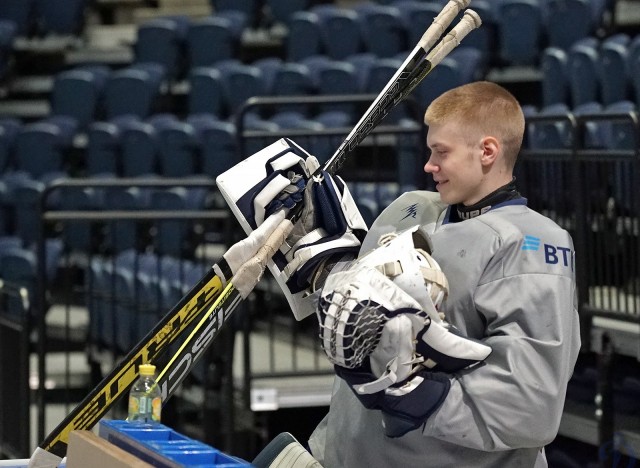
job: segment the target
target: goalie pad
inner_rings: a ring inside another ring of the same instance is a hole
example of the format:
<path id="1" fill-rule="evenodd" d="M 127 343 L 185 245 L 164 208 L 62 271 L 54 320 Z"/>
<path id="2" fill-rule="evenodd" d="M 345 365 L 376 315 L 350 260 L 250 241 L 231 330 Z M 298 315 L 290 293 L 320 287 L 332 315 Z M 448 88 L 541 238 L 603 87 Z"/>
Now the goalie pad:
<path id="1" fill-rule="evenodd" d="M 218 188 L 245 232 L 249 234 L 264 222 L 273 211 L 283 208 L 285 212 L 304 197 L 303 214 L 285 243 L 266 265 L 283 291 L 297 320 L 301 320 L 314 311 L 304 299 L 309 295 L 307 280 L 311 273 L 328 254 L 338 255 L 342 252 L 357 252 L 367 228 L 345 184 L 338 178 L 333 179 L 327 175 L 316 182 L 319 189 L 314 191 L 314 196 L 322 198 L 324 212 L 313 213 L 312 200 L 308 200 L 310 190 L 304 190 L 305 185 L 318 166 L 317 160 L 302 148 L 289 139 L 281 139 L 242 161 L 216 178 Z M 307 228 L 318 220 L 318 228 Z"/>

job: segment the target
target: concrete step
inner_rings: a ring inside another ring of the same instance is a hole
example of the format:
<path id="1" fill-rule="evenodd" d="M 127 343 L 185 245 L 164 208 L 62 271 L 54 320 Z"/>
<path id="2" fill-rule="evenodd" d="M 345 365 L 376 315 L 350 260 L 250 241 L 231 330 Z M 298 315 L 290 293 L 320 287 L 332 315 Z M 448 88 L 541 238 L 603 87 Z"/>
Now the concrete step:
<path id="1" fill-rule="evenodd" d="M 133 14 L 133 22 L 138 25 L 146 21 L 156 18 L 168 16 L 177 16 L 175 15 L 186 16 L 192 18 L 200 18 L 212 15 L 212 10 L 210 6 L 206 5 L 194 5 L 190 6 L 176 5 L 159 8 L 140 8 L 135 10 Z"/>

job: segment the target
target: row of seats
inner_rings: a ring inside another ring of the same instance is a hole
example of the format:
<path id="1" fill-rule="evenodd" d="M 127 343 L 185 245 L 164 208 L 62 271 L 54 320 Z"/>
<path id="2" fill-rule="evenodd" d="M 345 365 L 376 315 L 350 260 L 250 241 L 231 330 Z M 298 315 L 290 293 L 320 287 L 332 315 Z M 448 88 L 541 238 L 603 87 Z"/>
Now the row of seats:
<path id="1" fill-rule="evenodd" d="M 14 24 L 18 35 L 23 36 L 70 35 L 78 36 L 82 31 L 85 24 L 85 10 L 90 4 L 89 0 L 1 0 L 0 5 L 0 19 L 10 21 Z"/>
<path id="2" fill-rule="evenodd" d="M 591 37 L 583 38 L 566 51 L 556 48 L 544 49 L 541 60 L 543 102 L 545 106 L 558 103 L 564 103 L 575 107 L 590 102 L 599 102 L 606 106 L 619 101 L 630 100 L 640 103 L 640 35 L 635 36 L 619 33 L 602 40 Z"/>
<path id="3" fill-rule="evenodd" d="M 110 120 L 127 114 L 145 118 L 161 110 L 182 114 L 210 114 L 221 119 L 231 119 L 248 98 L 255 96 L 293 96 L 363 94 L 378 94 L 400 67 L 406 56 L 406 52 L 392 58 L 379 58 L 369 53 L 355 54 L 338 61 L 324 55 L 310 56 L 298 62 L 289 62 L 276 57 L 267 57 L 246 65 L 236 59 L 224 60 L 211 67 L 196 67 L 191 69 L 186 80 L 186 103 L 179 110 L 172 102 L 176 96 L 168 86 L 164 67 L 157 63 L 143 62 L 113 71 L 103 65 L 81 66 L 56 74 L 50 96 L 50 114 L 44 121 L 63 127 L 70 133 L 85 129 L 88 124 L 97 120 Z M 431 73 L 428 86 L 420 85 L 413 94 L 422 109 L 440 91 L 483 77 L 485 70 L 484 55 L 476 49 L 460 48 L 455 50 Z M 316 115 L 322 111 L 341 109 L 352 113 L 347 116 L 352 122 L 357 119 L 352 107 L 341 104 L 328 104 L 312 113 Z"/>
<path id="4" fill-rule="evenodd" d="M 209 266 L 188 260 L 181 260 L 174 257 L 141 252 L 131 249 L 109 257 L 93 257 L 87 268 L 87 304 L 90 316 L 89 341 L 93 344 L 115 351 L 126 352 L 157 324 L 158 320 L 180 300 L 184 295 L 204 274 Z"/>
<path id="5" fill-rule="evenodd" d="M 424 2 L 416 0 L 395 0 L 382 5 L 365 2 L 358 4 L 352 9 L 339 8 L 333 5 L 321 5 L 292 15 L 286 42 L 286 56 L 291 60 L 297 61 L 311 54 L 323 53 L 339 60 L 347 55 L 367 50 L 384 57 L 396 55 L 400 50 L 412 49 L 445 2 Z M 606 0 L 505 0 L 491 1 L 477 0 L 470 6 L 483 18 L 483 27 L 471 32 L 464 42 L 463 46 L 478 48 L 484 52 L 495 62 L 508 65 L 537 65 L 540 53 L 545 47 L 550 46 L 566 49 L 579 39 L 595 33 L 610 2 Z"/>
<path id="6" fill-rule="evenodd" d="M 637 118 L 638 106 L 632 101 L 619 101 L 605 106 L 598 102 L 587 102 L 577 106 L 571 107 L 564 103 L 552 104 L 539 109 L 529 106 L 525 106 L 525 113 L 527 117 L 539 117 L 538 121 L 528 125 L 527 136 L 527 147 L 533 149 L 571 149 L 576 142 L 581 148 L 590 149 L 625 150 L 633 150 L 637 148 L 637 132 L 633 118 Z M 582 141 L 578 142 L 573 141 L 573 120 L 574 116 L 585 120 Z"/>

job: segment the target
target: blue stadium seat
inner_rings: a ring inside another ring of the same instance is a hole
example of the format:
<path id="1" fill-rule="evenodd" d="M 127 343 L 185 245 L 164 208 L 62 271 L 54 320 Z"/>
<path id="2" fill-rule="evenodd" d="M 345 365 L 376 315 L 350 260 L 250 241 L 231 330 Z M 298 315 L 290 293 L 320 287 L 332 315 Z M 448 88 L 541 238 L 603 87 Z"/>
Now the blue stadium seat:
<path id="1" fill-rule="evenodd" d="M 84 220 L 64 220 L 62 224 L 61 238 L 64 246 L 67 252 L 73 252 L 88 253 L 93 250 L 95 236 L 92 222 Z M 70 211 L 74 210 L 85 211 L 97 210 L 98 205 L 96 200 L 97 196 L 94 188 L 70 187 L 66 187 L 60 190 L 59 201 L 57 208 Z"/>
<path id="2" fill-rule="evenodd" d="M 34 0 L 3 0 L 0 4 L 0 19 L 12 21 L 16 27 L 16 34 L 19 36 L 31 36 L 34 32 L 35 23 L 34 4 Z"/>
<path id="3" fill-rule="evenodd" d="M 566 122 L 566 117 L 570 112 L 568 105 L 565 103 L 558 103 L 541 108 L 537 115 L 551 118 L 553 120 L 549 122 L 537 122 L 529 126 L 529 141 L 531 148 L 538 149 L 562 149 L 571 147 L 571 131 Z"/>
<path id="4" fill-rule="evenodd" d="M 361 90 L 365 90 L 369 78 L 369 74 L 372 67 L 379 59 L 372 52 L 363 52 L 348 56 L 343 60 L 355 67 L 357 83 L 357 89 Z"/>
<path id="5" fill-rule="evenodd" d="M 129 67 L 115 71 L 110 75 L 105 85 L 104 92 L 105 120 L 109 120 L 122 115 L 135 115 L 141 118 L 145 118 L 154 112 L 160 92 L 160 72 L 151 68 L 146 68 L 139 66 Z"/>
<path id="6" fill-rule="evenodd" d="M 600 101 L 599 59 L 599 53 L 596 47 L 585 43 L 578 43 L 569 49 L 567 60 L 567 73 L 569 88 L 570 100 L 573 107 L 589 102 Z"/>
<path id="7" fill-rule="evenodd" d="M 342 8 L 337 7 L 331 4 L 322 4 L 311 8 L 312 12 L 318 15 L 321 27 L 320 29 L 323 53 L 334 59 L 340 60 L 356 53 L 362 52 L 363 42 L 362 36 L 358 20 L 358 14 L 354 11 L 350 9 Z"/>
<path id="8" fill-rule="evenodd" d="M 358 15 L 358 20 L 361 30 L 362 38 L 365 50 L 373 53 L 379 57 L 392 57 L 403 51 L 408 49 L 406 33 L 401 15 L 399 9 L 394 7 L 365 2 L 360 4 L 356 4 L 354 7 Z"/>
<path id="9" fill-rule="evenodd" d="M 626 46 L 613 41 L 604 41 L 601 45 L 599 53 L 599 72 L 601 91 L 601 100 L 602 104 L 607 105 L 620 101 L 626 100 L 631 96 L 629 75 L 627 70 L 628 60 L 628 50 Z"/>
<path id="10" fill-rule="evenodd" d="M 305 96 L 314 94 L 314 88 L 313 75 L 307 66 L 301 63 L 285 62 L 275 73 L 271 90 L 271 95 L 276 96 Z M 303 113 L 307 112 L 306 106 L 303 104 L 292 106 L 282 106 L 286 110 L 298 110 Z"/>
<path id="11" fill-rule="evenodd" d="M 121 126 L 120 146 L 121 150 L 121 164 L 122 176 L 127 177 L 136 177 L 152 175 L 159 173 L 157 157 L 157 153 L 158 147 L 156 130 L 152 124 L 141 120 L 133 120 Z"/>
<path id="12" fill-rule="evenodd" d="M 345 61 L 333 61 L 328 63 L 320 69 L 317 78 L 318 78 L 317 93 L 321 95 L 355 95 L 359 93 L 357 71 L 353 65 Z M 319 112 L 336 111 L 340 111 L 349 114 L 355 114 L 356 108 L 354 104 L 350 103 L 330 103 L 320 105 Z"/>
<path id="13" fill-rule="evenodd" d="M 121 129 L 115 122 L 95 121 L 88 126 L 86 134 L 87 136 L 87 143 L 84 155 L 84 172 L 86 176 L 116 176 L 121 173 L 120 162 L 120 139 Z"/>
<path id="14" fill-rule="evenodd" d="M 155 233 L 153 240 L 154 250 L 161 255 L 168 255 L 180 258 L 189 255 L 193 253 L 193 245 L 191 245 L 190 230 L 191 224 L 189 220 L 160 220 L 154 221 Z M 151 209 L 163 211 L 174 211 L 179 212 L 184 211 L 189 208 L 187 200 L 188 196 L 187 190 L 182 187 L 175 187 L 177 188 L 156 190 L 151 194 L 150 205 Z"/>
<path id="15" fill-rule="evenodd" d="M 81 36 L 84 27 L 87 10 L 89 6 L 89 0 L 35 0 L 34 5 L 34 17 L 38 26 L 38 33 L 42 35 L 64 35 Z"/>
<path id="16" fill-rule="evenodd" d="M 289 25 L 291 18 L 295 13 L 306 10 L 313 2 L 313 0 L 264 0 L 264 4 L 268 11 L 271 19 L 276 22 L 285 25 Z"/>
<path id="17" fill-rule="evenodd" d="M 14 159 L 14 153 L 16 137 L 22 124 L 21 120 L 14 118 L 9 117 L 0 119 L 0 173 L 4 173 L 9 170 L 13 169 L 15 164 Z"/>
<path id="18" fill-rule="evenodd" d="M 191 124 L 177 120 L 168 121 L 154 125 L 156 131 L 158 147 L 159 174 L 166 177 L 184 177 L 197 175 L 199 171 L 197 138 L 195 129 Z"/>
<path id="19" fill-rule="evenodd" d="M 0 278 L 9 284 L 25 288 L 28 292 L 28 302 L 24 303 L 22 298 L 12 296 L 7 299 L 6 304 L 6 312 L 13 316 L 23 318 L 26 311 L 24 305 L 33 304 L 36 298 L 37 270 L 37 261 L 36 256 L 31 250 L 24 248 L 11 248 L 0 253 Z"/>
<path id="20" fill-rule="evenodd" d="M 540 67 L 542 74 L 542 106 L 548 106 L 552 104 L 569 102 L 569 90 L 567 72 L 567 64 L 568 58 L 566 52 L 559 48 L 549 47 L 544 49 L 542 53 Z"/>
<path id="21" fill-rule="evenodd" d="M 591 8 L 591 2 L 587 0 L 545 0 L 546 4 L 546 31 L 550 46 L 568 50 L 574 43 L 583 38 L 592 35 L 595 31 L 595 25 L 593 21 L 593 16 Z"/>
<path id="22" fill-rule="evenodd" d="M 181 22 L 177 19 L 165 17 L 148 20 L 138 26 L 136 40 L 134 44 L 135 63 L 157 63 L 163 66 L 167 74 L 172 78 L 181 77 L 186 66 L 185 55 L 186 32 Z"/>
<path id="23" fill-rule="evenodd" d="M 221 73 L 225 103 L 228 116 L 236 113 L 246 101 L 251 97 L 264 95 L 264 84 L 260 70 L 256 67 L 246 65 L 234 60 L 219 62 L 216 66 Z"/>
<path id="24" fill-rule="evenodd" d="M 13 52 L 14 41 L 17 35 L 17 27 L 14 21 L 8 20 L 0 19 L 0 82 L 7 76 L 11 67 L 11 59 Z"/>
<path id="25" fill-rule="evenodd" d="M 188 77 L 189 89 L 187 107 L 187 113 L 190 115 L 201 114 L 219 117 L 223 117 L 225 109 L 224 91 L 222 81 L 222 76 L 219 70 L 214 67 L 195 67 L 190 70 Z"/>
<path id="26" fill-rule="evenodd" d="M 631 82 L 633 98 L 637 105 L 640 104 L 640 33 L 633 38 L 628 47 L 628 61 L 627 68 Z"/>
<path id="27" fill-rule="evenodd" d="M 237 55 L 240 40 L 240 36 L 236 31 L 231 19 L 223 17 L 222 15 L 215 15 L 193 21 L 189 28 L 186 39 L 187 52 L 188 56 L 188 66 L 191 68 L 195 67 L 210 66 L 221 60 L 231 59 Z"/>
<path id="28" fill-rule="evenodd" d="M 45 183 L 34 180 L 26 179 L 11 189 L 11 203 L 14 210 L 15 233 L 23 242 L 25 246 L 32 246 L 38 239 L 38 234 L 40 231 L 40 199 L 45 189 Z"/>
<path id="29" fill-rule="evenodd" d="M 104 230 L 104 246 L 107 251 L 114 253 L 122 252 L 137 247 L 139 239 L 140 226 L 138 220 L 125 220 L 111 220 L 105 223 Z M 106 210 L 113 210 L 136 211 L 148 207 L 143 198 L 144 194 L 139 188 L 132 187 L 128 189 L 110 189 L 104 197 L 103 208 Z"/>
<path id="30" fill-rule="evenodd" d="M 539 3 L 535 0 L 502 0 L 498 8 L 497 16 L 498 20 L 498 35 L 499 59 L 504 63 L 511 65 L 536 65 L 540 53 L 543 25 L 542 12 Z"/>
<path id="31" fill-rule="evenodd" d="M 610 126 L 609 131 L 606 135 L 605 144 L 606 148 L 621 150 L 630 150 L 635 149 L 637 143 L 635 137 L 635 127 L 630 117 L 627 121 L 612 122 Z M 604 112 L 608 114 L 628 114 L 633 112 L 637 112 L 637 106 L 633 101 L 627 100 L 622 100 L 605 106 Z"/>
<path id="32" fill-rule="evenodd" d="M 98 72 L 93 72 L 88 69 L 73 69 L 58 73 L 55 78 L 50 99 L 51 110 L 50 115 L 60 115 L 74 118 L 79 127 L 83 128 L 97 117 L 101 102 L 103 88 L 105 83 L 105 76 Z"/>
<path id="33" fill-rule="evenodd" d="M 68 130 L 61 126 L 44 122 L 36 122 L 23 125 L 16 136 L 15 157 L 16 169 L 26 172 L 35 179 L 47 180 L 67 174 L 67 157 L 70 150 L 73 136 Z"/>
<path id="34" fill-rule="evenodd" d="M 591 149 L 601 149 L 605 147 L 605 133 L 602 127 L 602 122 L 598 120 L 585 120 L 583 130 L 583 139 L 582 143 L 583 147 Z M 572 108 L 572 113 L 577 117 L 584 117 L 592 115 L 600 115 L 604 109 L 600 102 L 586 102 Z"/>
<path id="35" fill-rule="evenodd" d="M 288 61 L 296 62 L 308 56 L 320 54 L 322 50 L 322 29 L 318 15 L 311 12 L 304 11 L 293 14 L 289 22 L 288 33 L 285 39 L 285 56 Z"/>
<path id="36" fill-rule="evenodd" d="M 278 57 L 271 56 L 259 59 L 251 63 L 252 66 L 256 67 L 261 71 L 264 91 L 266 95 L 272 94 L 272 89 L 273 89 L 277 73 L 284 64 L 283 60 Z"/>
<path id="37" fill-rule="evenodd" d="M 201 170 L 202 174 L 214 178 L 234 165 L 238 159 L 237 153 L 236 130 L 234 125 L 228 122 L 219 121 L 199 116 L 187 117 L 187 122 L 194 126 L 200 147 L 201 162 L 202 166 Z"/>

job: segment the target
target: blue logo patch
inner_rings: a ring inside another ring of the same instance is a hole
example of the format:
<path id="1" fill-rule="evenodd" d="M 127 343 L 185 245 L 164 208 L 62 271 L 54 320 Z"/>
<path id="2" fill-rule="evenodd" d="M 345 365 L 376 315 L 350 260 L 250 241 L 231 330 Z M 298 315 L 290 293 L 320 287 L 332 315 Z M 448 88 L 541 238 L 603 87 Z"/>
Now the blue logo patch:
<path id="1" fill-rule="evenodd" d="M 403 209 L 403 212 L 407 213 L 406 214 L 400 221 L 401 221 L 409 217 L 413 218 L 415 219 L 417 215 L 417 208 L 418 204 L 414 202 L 414 204 L 408 206 Z"/>
<path id="2" fill-rule="evenodd" d="M 541 241 L 540 238 L 528 235 L 525 235 L 524 238 L 523 244 L 521 250 L 532 250 L 536 251 L 539 250 L 540 245 Z"/>
<path id="3" fill-rule="evenodd" d="M 552 265 L 558 265 L 573 268 L 573 252 L 569 247 L 561 246 L 556 246 L 546 243 L 542 243 L 541 239 L 530 235 L 525 235 L 521 249 L 524 251 L 539 251 L 542 246 L 546 263 Z"/>

